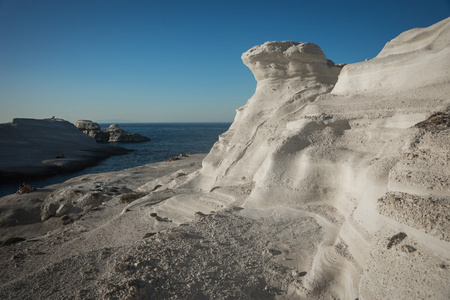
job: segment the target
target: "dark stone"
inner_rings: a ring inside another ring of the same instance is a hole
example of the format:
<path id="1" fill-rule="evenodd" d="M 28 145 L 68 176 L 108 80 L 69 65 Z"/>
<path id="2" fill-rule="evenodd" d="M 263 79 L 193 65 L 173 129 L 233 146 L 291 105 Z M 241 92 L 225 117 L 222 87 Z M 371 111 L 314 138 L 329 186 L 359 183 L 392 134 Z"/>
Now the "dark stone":
<path id="1" fill-rule="evenodd" d="M 448 111 L 446 112 L 438 112 L 433 114 L 426 120 L 416 124 L 415 127 L 424 129 L 429 131 L 433 131 L 435 132 L 445 130 L 450 128 L 450 112 Z"/>
<path id="2" fill-rule="evenodd" d="M 147 238 L 151 237 L 152 236 L 157 234 L 154 232 L 149 232 L 151 233 L 147 233 L 144 235 L 144 239 Z"/>
<path id="3" fill-rule="evenodd" d="M 132 192 L 130 193 L 126 193 L 121 195 L 120 198 L 120 202 L 123 203 L 130 203 L 146 195 L 144 194 L 146 193 L 142 193 Z"/>
<path id="4" fill-rule="evenodd" d="M 396 245 L 400 243 L 407 237 L 406 233 L 402 232 L 399 233 L 390 238 L 389 242 L 387 246 L 387 249 L 390 249 L 391 247 Z"/>
<path id="5" fill-rule="evenodd" d="M 16 237 L 12 237 L 14 238 L 10 238 L 4 241 L 0 244 L 0 247 L 2 247 L 10 245 L 19 243 L 25 241 L 25 239 L 24 238 Z"/>

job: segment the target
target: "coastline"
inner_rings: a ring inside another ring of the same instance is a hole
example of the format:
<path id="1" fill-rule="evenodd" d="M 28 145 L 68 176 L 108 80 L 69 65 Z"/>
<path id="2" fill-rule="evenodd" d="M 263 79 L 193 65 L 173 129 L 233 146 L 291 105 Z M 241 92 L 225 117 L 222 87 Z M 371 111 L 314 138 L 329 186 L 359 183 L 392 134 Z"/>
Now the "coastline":
<path id="1" fill-rule="evenodd" d="M 56 174 L 52 175 L 32 177 L 22 177 L 10 180 L 5 180 L 0 182 L 0 197 L 6 195 L 16 192 L 19 185 L 25 181 L 33 187 L 41 187 L 62 182 L 76 176 L 80 176 L 85 174 L 116 171 L 156 162 L 166 161 L 171 156 L 190 152 L 199 153 L 207 153 L 217 140 L 219 135 L 224 133 L 229 127 L 231 123 L 203 122 L 201 123 L 128 123 L 119 125 L 129 132 L 133 132 L 152 137 L 152 142 L 134 143 L 94 144 L 102 147 L 108 150 L 118 146 L 123 147 L 133 152 L 124 153 L 127 155 L 116 155 L 95 161 L 86 168 L 78 163 L 74 166 L 81 169 L 79 170 L 63 172 L 58 168 L 54 168 Z M 9 152 L 12 154 L 7 158 L 4 153 L 5 148 L 1 147 L 0 154 L 1 164 L 6 161 L 10 161 L 17 165 L 19 163 L 25 161 L 19 157 L 33 154 L 27 149 L 24 151 L 15 149 Z M 79 153 L 88 157 L 82 159 L 91 159 L 98 154 L 102 155 L 102 151 L 91 156 L 89 152 Z M 59 153 L 55 151 L 42 158 L 41 156 L 41 160 L 58 155 Z M 65 160 L 69 160 L 68 150 L 61 150 L 66 156 Z M 62 163 L 65 159 L 54 159 L 54 163 Z M 69 158 L 74 158 L 71 154 Z M 37 163 L 38 161 L 30 163 Z"/>
<path id="2" fill-rule="evenodd" d="M 0 262 L 5 269 L 0 274 L 0 297 L 5 299 L 34 297 L 50 299 L 71 298 L 111 299 L 116 298 L 150 299 L 154 297 L 163 299 L 177 296 L 183 298 L 198 294 L 198 279 L 203 282 L 201 291 L 204 297 L 270 299 L 280 291 L 276 286 L 289 288 L 289 281 L 298 275 L 303 276 L 307 272 L 293 268 L 298 259 L 289 257 L 284 261 L 286 265 L 282 267 L 272 259 L 282 260 L 276 245 L 287 242 L 293 226 L 304 231 L 301 238 L 290 246 L 300 246 L 307 253 L 317 251 L 311 247 L 322 234 L 309 235 L 310 229 L 317 230 L 317 225 L 311 217 L 306 225 L 303 213 L 291 211 L 260 211 L 244 210 L 236 205 L 229 205 L 218 211 L 198 212 L 187 223 L 170 219 L 169 211 L 148 213 L 150 208 L 156 208 L 161 201 L 188 195 L 200 201 L 207 194 L 189 186 L 189 182 L 197 173 L 206 154 L 196 155 L 174 161 L 156 163 L 116 172 L 84 175 L 30 194 L 1 197 L 0 202 L 8 202 L 23 214 L 18 206 L 26 207 L 38 220 L 37 208 L 45 203 L 36 203 L 36 196 L 48 200 L 58 195 L 73 196 L 69 191 L 75 189 L 76 193 L 100 193 L 106 197 L 94 205 L 87 204 L 84 211 L 75 219 L 66 216 L 49 218 L 45 222 L 27 223 L 31 217 L 21 218 L 26 223 L 7 226 L 3 223 L 0 229 L 2 244 L 0 248 Z M 150 194 L 134 201 L 131 196 L 149 189 L 154 190 Z M 287 227 L 276 222 L 289 220 L 291 226 Z M 218 262 L 225 268 L 220 272 L 215 272 Z M 293 274 L 283 279 L 280 270 Z M 180 202 L 176 211 L 181 213 L 185 208 Z M 276 270 L 267 277 L 267 268 Z M 78 199 L 85 199 L 83 194 L 77 194 Z M 178 189 L 171 189 L 175 183 Z M 75 273 L 78 280 L 72 280 Z M 221 198 L 218 192 L 216 200 Z"/>
<path id="3" fill-rule="evenodd" d="M 0 124 L 0 133 L 2 137 L 0 141 L 0 183 L 17 180 L 23 181 L 31 178 L 42 177 L 79 170 L 96 164 L 100 161 L 111 156 L 125 154 L 131 151 L 123 147 L 99 144 L 92 138 L 80 132 L 72 123 L 59 119 L 21 119 L 17 118 L 8 123 Z"/>
<path id="4" fill-rule="evenodd" d="M 377 57 L 362 63 L 339 66 L 328 60 L 318 45 L 309 43 L 267 42 L 244 53 L 242 58 L 258 82 L 255 94 L 237 112 L 235 120 L 227 132 L 222 134 L 206 156 L 193 156 L 115 172 L 85 175 L 37 192 L 0 198 L 0 226 L 1 234 L 0 261 L 5 271 L 0 274 L 0 298 L 85 299 L 447 299 L 450 294 L 449 165 L 450 144 L 449 59 L 450 18 L 432 26 L 408 31 L 389 42 Z"/>
<path id="5" fill-rule="evenodd" d="M 103 201 L 94 205 L 88 205 L 81 210 L 83 215 L 89 213 L 91 209 L 99 206 L 106 210 L 119 206 L 120 208 L 119 213 L 125 205 L 118 202 L 121 195 L 127 193 L 136 192 L 139 187 L 154 179 L 166 176 L 181 169 L 191 167 L 196 170 L 201 167 L 201 161 L 207 154 L 197 154 L 192 156 L 183 158 L 172 162 L 158 162 L 119 171 L 89 174 L 74 177 L 63 182 L 39 188 L 29 193 L 21 194 L 12 194 L 0 197 L 0 241 L 4 241 L 10 238 L 19 236 L 26 239 L 33 238 L 37 238 L 51 229 L 55 229 L 64 225 L 60 220 L 53 219 L 41 221 L 41 208 L 45 205 L 45 201 L 58 193 L 63 195 L 65 191 L 72 190 L 80 191 L 79 199 L 95 190 L 97 193 L 102 185 Z M 74 200 L 67 196 L 65 200 Z M 82 218 L 78 214 L 74 219 Z M 83 186 L 86 187 L 84 193 L 83 190 Z M 81 211 L 76 209 L 77 214 Z M 111 200 L 113 204 L 107 203 Z M 112 192 L 109 190 L 113 188 Z"/>
<path id="6" fill-rule="evenodd" d="M 97 164 L 103 160 L 112 156 L 128 154 L 133 151 L 122 147 L 114 146 L 104 146 L 100 145 L 97 149 L 82 150 L 82 153 L 76 156 L 72 156 L 71 158 L 57 158 L 45 160 L 38 162 L 21 162 L 13 166 L 4 167 L 0 171 L 0 184 L 5 183 L 16 182 L 17 180 L 24 181 L 48 177 L 53 175 L 78 171 Z"/>

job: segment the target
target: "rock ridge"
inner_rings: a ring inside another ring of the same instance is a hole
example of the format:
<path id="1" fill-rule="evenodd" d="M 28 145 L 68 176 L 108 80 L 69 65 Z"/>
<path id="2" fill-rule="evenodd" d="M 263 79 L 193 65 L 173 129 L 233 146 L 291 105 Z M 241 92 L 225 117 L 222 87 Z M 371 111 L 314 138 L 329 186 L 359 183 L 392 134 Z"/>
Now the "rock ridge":
<path id="1" fill-rule="evenodd" d="M 136 143 L 141 142 L 150 141 L 151 139 L 136 133 L 129 133 L 122 129 L 116 124 L 112 124 L 107 128 L 105 128 L 102 132 L 99 124 L 90 120 L 77 120 L 74 124 L 79 130 L 85 134 L 94 138 L 97 142 L 102 143 Z"/>

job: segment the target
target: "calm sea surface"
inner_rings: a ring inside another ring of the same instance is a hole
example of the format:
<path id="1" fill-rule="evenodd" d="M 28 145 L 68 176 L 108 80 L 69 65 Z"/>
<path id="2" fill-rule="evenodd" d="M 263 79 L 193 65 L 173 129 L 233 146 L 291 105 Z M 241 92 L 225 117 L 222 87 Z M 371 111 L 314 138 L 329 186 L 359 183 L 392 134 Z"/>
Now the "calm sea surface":
<path id="1" fill-rule="evenodd" d="M 57 175 L 43 179 L 27 181 L 34 187 L 41 187 L 57 183 L 63 182 L 69 179 L 80 175 L 104 172 L 117 171 L 150 163 L 158 162 L 167 160 L 171 155 L 175 156 L 181 153 L 193 152 L 194 153 L 208 153 L 213 145 L 218 139 L 219 135 L 228 130 L 231 123 L 120 123 L 119 126 L 127 132 L 136 133 L 149 137 L 152 141 L 141 143 L 119 143 L 115 144 L 135 151 L 125 155 L 115 156 L 102 161 L 98 165 L 76 172 Z M 17 191 L 20 182 L 15 183 L 0 184 L 0 197 Z M 100 123 L 102 130 L 111 124 Z"/>

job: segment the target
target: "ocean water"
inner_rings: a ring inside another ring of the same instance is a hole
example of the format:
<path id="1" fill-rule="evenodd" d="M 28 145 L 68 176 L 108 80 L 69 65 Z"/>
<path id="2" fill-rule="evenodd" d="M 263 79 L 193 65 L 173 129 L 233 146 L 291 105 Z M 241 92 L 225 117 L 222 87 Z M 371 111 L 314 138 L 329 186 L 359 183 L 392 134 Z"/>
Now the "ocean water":
<path id="1" fill-rule="evenodd" d="M 171 156 L 176 156 L 182 153 L 208 153 L 213 145 L 218 140 L 218 136 L 228 130 L 231 123 L 119 123 L 120 128 L 132 133 L 137 133 L 151 138 L 151 141 L 140 143 L 116 143 L 116 145 L 135 150 L 126 155 L 114 156 L 102 161 L 97 165 L 87 168 L 83 170 L 71 173 L 60 174 L 45 178 L 26 181 L 33 187 L 41 187 L 62 182 L 74 177 L 86 174 L 117 171 L 150 163 L 165 161 Z M 0 197 L 16 192 L 21 182 L 16 182 L 0 184 Z M 102 129 L 107 127 L 112 123 L 99 123 Z"/>

